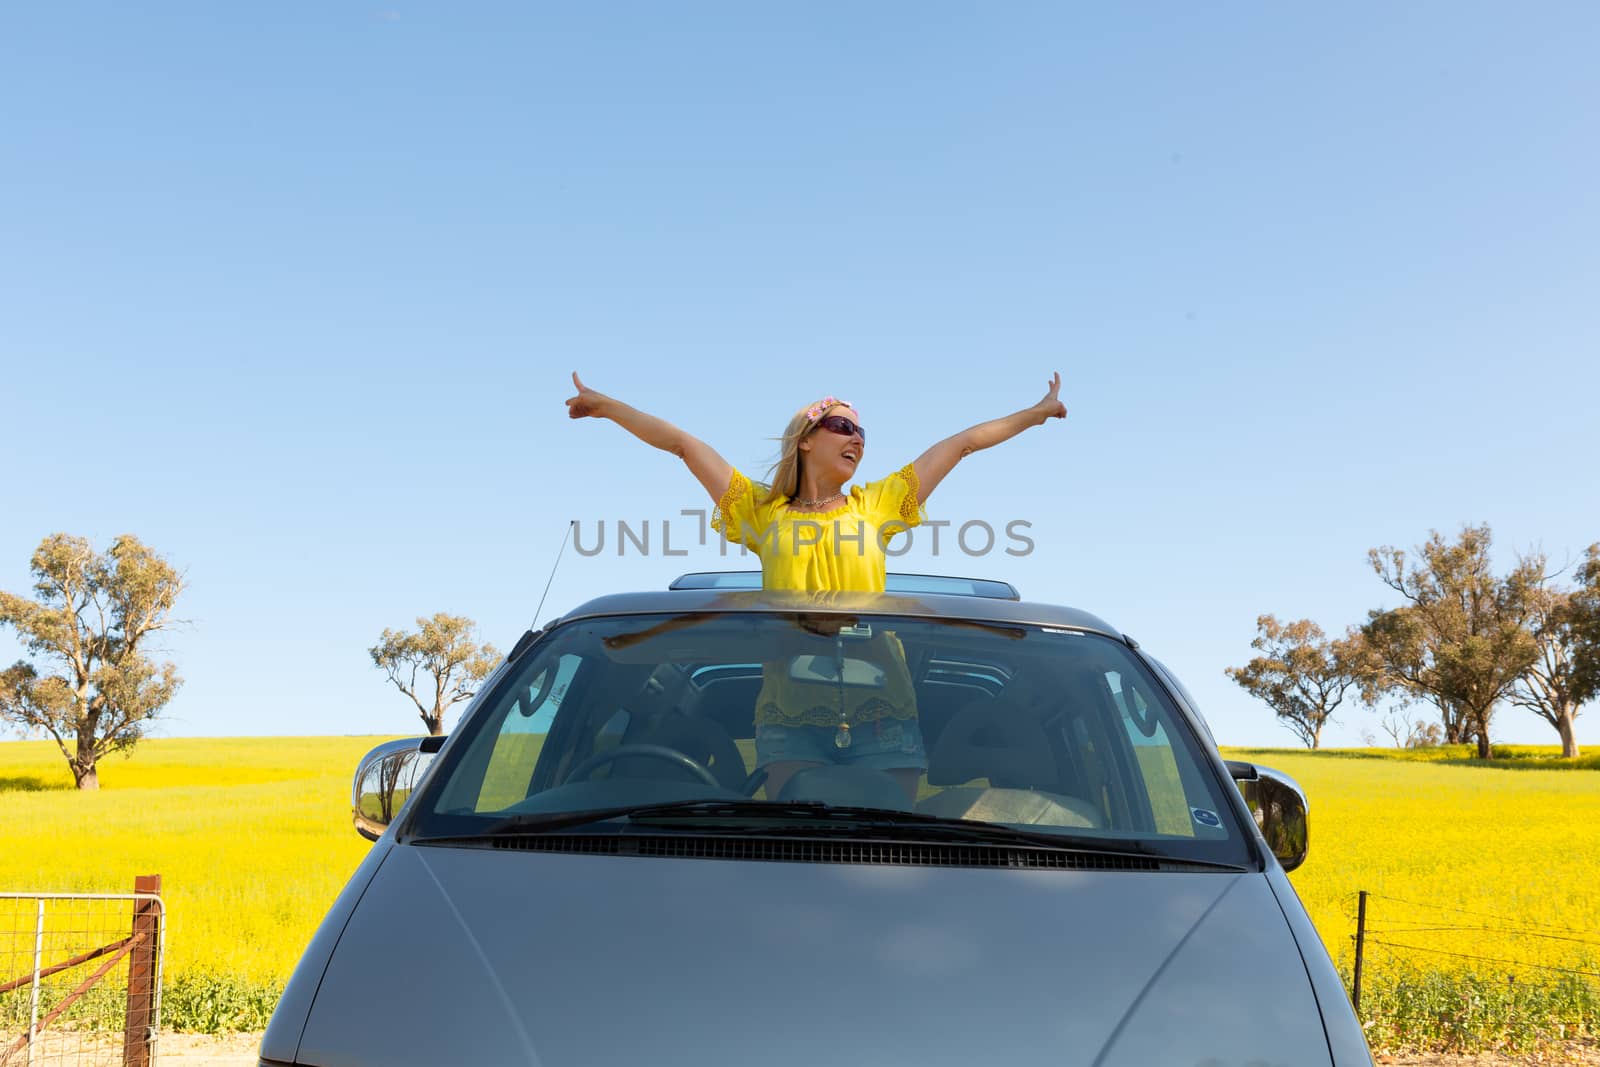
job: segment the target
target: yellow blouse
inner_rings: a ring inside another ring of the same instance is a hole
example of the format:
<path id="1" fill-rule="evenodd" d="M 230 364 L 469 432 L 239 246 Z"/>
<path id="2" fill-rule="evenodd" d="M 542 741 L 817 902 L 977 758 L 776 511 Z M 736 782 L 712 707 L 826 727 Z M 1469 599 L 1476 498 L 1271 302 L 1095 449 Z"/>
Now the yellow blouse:
<path id="1" fill-rule="evenodd" d="M 788 498 L 780 496 L 765 505 L 760 502 L 767 489 L 735 470 L 710 524 L 729 540 L 755 551 L 762 562 L 763 588 L 811 592 L 834 591 L 884 592 L 887 557 L 884 547 L 898 534 L 922 523 L 918 481 L 912 464 L 907 465 L 886 478 L 850 490 L 844 505 L 827 512 L 800 512 L 787 507 Z M 881 687 L 842 686 L 795 678 L 789 661 L 765 664 L 755 714 L 756 724 L 835 726 L 844 721 L 853 727 L 886 719 L 913 720 L 918 711 L 902 644 L 893 632 L 881 631 L 863 643 L 852 641 L 846 656 L 874 664 L 884 671 Z"/>
<path id="2" fill-rule="evenodd" d="M 755 551 L 762 562 L 763 588 L 804 591 L 885 591 L 886 546 L 894 536 L 922 523 L 918 481 L 912 464 L 907 465 L 886 478 L 850 490 L 844 505 L 827 512 L 799 512 L 786 506 L 790 498 L 781 496 L 766 504 L 759 503 L 767 488 L 751 481 L 735 469 L 710 523 L 729 540 Z"/>

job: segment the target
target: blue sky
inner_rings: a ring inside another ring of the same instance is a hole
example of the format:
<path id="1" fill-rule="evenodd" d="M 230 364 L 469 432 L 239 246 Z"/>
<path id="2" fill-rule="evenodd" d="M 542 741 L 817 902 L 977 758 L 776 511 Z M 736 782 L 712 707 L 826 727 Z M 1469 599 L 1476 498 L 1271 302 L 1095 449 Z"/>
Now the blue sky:
<path id="1" fill-rule="evenodd" d="M 929 501 L 934 518 L 1031 523 L 1032 554 L 973 557 L 918 541 L 899 566 L 1007 578 L 1030 598 L 1086 607 L 1137 637 L 1186 680 L 1226 744 L 1294 743 L 1222 670 L 1247 659 L 1257 613 L 1310 618 L 1335 631 L 1394 601 L 1366 566 L 1366 549 L 1488 521 L 1503 559 L 1536 546 L 1563 561 L 1599 539 L 1600 166 L 1594 5 L 1372 4 L 1314 10 L 1238 4 L 421 5 L 373 4 L 8 5 L 0 15 L 0 356 L 7 426 L 0 436 L 0 588 L 23 592 L 32 548 L 57 529 L 97 541 L 132 531 L 183 567 L 191 584 L 166 647 L 187 681 L 160 729 L 170 735 L 406 732 L 417 719 L 365 655 L 382 630 L 439 610 L 469 615 L 504 649 L 532 619 L 568 522 L 660 521 L 708 503 L 682 466 L 605 423 L 567 420 L 568 373 L 696 432 L 747 472 L 763 472 L 788 414 L 826 392 L 853 399 L 872 432 L 862 471 L 875 478 L 964 426 L 1032 404 L 1057 368 L 1070 416 L 963 462 Z M 564 555 L 541 617 L 605 591 L 662 586 L 679 571 L 725 566 L 712 545 L 669 559 L 656 554 Z M 1553 728 L 1508 707 L 1499 739 L 1554 744 Z M 1351 708 L 1327 740 L 1355 744 L 1376 716 Z M 1578 737 L 1600 745 L 1600 712 L 1589 710 Z"/>

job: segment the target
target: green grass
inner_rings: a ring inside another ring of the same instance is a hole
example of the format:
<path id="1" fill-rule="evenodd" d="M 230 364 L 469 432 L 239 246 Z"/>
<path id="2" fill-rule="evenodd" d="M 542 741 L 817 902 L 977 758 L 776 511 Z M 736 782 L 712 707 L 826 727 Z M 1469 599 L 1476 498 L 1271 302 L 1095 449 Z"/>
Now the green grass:
<path id="1" fill-rule="evenodd" d="M 1375 1050 L 1470 1051 L 1531 1052 L 1562 1047 L 1565 1043 L 1600 1032 L 1600 985 L 1578 976 L 1553 975 L 1542 979 L 1520 981 L 1497 973 L 1428 970 L 1423 968 L 1392 968 L 1363 983 L 1362 1015 L 1370 1046 Z"/>
<path id="2" fill-rule="evenodd" d="M 161 1015 L 163 1029 L 216 1034 L 264 1029 L 284 989 L 281 981 L 253 981 L 232 975 L 190 971 L 167 977 L 163 984 Z M 118 1033 L 126 1027 L 127 991 L 124 979 L 109 978 L 91 987 L 50 1025 L 52 1030 L 85 1029 Z M 21 1033 L 30 1018 L 29 989 L 25 987 L 0 996 L 0 1033 Z M 73 974 L 71 981 L 43 982 L 39 1003 L 40 1018 L 50 1013 L 85 975 Z"/>

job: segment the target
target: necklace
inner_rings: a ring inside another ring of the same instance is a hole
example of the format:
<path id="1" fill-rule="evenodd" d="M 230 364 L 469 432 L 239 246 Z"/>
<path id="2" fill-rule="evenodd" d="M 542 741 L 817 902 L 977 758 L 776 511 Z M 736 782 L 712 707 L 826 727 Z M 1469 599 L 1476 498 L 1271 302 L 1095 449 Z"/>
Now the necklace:
<path id="1" fill-rule="evenodd" d="M 833 740 L 835 747 L 841 749 L 849 748 L 852 744 L 851 727 L 845 705 L 845 697 L 843 684 L 844 662 L 843 632 L 835 634 L 835 665 L 840 717 L 840 721 Z"/>
<path id="2" fill-rule="evenodd" d="M 807 509 L 813 509 L 845 496 L 841 491 L 825 497 L 813 499 L 804 499 L 790 498 L 789 505 Z"/>

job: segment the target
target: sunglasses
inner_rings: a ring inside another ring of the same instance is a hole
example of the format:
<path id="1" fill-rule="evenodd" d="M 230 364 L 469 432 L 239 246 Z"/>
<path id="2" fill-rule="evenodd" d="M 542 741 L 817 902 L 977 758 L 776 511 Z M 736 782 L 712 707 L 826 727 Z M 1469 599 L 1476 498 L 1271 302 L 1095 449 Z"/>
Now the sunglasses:
<path id="1" fill-rule="evenodd" d="M 846 417 L 837 415 L 829 415 L 818 420 L 816 425 L 841 435 L 846 436 L 859 435 L 863 443 L 865 442 L 865 433 L 864 428 Z"/>

